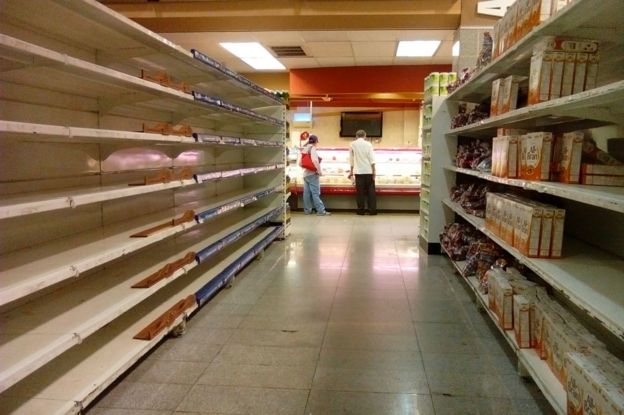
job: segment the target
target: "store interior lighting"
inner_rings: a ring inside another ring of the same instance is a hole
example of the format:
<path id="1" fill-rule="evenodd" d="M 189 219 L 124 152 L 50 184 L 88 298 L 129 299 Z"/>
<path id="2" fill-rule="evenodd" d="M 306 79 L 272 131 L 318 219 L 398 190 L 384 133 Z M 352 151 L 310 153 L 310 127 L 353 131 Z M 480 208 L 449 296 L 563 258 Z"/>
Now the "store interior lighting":
<path id="1" fill-rule="evenodd" d="M 259 70 L 284 70 L 285 66 L 274 57 L 271 54 L 271 53 L 260 44 L 256 42 L 244 42 L 240 43 L 224 42 L 219 44 L 231 53 L 239 58 L 253 68 Z"/>
<path id="2" fill-rule="evenodd" d="M 397 48 L 396 57 L 429 57 L 434 55 L 438 48 L 441 42 L 437 40 L 431 41 L 433 40 L 422 41 L 400 41 Z"/>

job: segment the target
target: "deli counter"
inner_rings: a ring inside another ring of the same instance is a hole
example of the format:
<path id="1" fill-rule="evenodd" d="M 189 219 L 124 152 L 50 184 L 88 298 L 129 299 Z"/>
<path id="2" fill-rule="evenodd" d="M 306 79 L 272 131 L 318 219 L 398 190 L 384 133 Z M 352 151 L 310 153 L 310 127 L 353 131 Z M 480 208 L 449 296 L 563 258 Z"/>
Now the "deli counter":
<path id="1" fill-rule="evenodd" d="M 414 211 L 418 210 L 421 179 L 421 150 L 413 148 L 385 148 L 375 149 L 376 171 L 376 188 L 378 209 L 382 211 L 387 210 Z M 323 174 L 320 178 L 321 188 L 324 203 L 328 209 L 348 210 L 355 209 L 355 187 L 352 180 L 348 178 L 349 170 L 349 148 L 317 148 L 317 152 L 322 160 L 321 164 Z M 297 209 L 302 207 L 301 197 L 303 190 L 302 168 L 298 166 L 299 152 L 298 147 L 290 150 L 288 158 L 289 162 L 286 172 L 289 182 L 291 208 Z"/>

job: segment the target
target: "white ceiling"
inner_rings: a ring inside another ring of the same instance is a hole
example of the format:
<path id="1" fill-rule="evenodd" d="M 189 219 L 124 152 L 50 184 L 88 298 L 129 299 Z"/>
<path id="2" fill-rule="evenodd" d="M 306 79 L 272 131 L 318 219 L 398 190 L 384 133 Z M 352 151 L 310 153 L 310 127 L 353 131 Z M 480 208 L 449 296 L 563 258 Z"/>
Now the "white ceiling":
<path id="1" fill-rule="evenodd" d="M 452 50 L 454 30 L 373 30 L 323 31 L 272 31 L 250 32 L 214 32 L 160 33 L 165 37 L 187 49 L 195 49 L 223 63 L 230 68 L 238 72 L 255 72 L 252 68 L 222 48 L 218 42 L 259 42 L 268 49 L 272 46 L 300 46 L 306 53 L 307 57 L 298 57 L 278 58 L 286 67 L 286 71 L 290 69 L 349 66 L 409 65 L 452 64 Z M 442 43 L 433 57 L 418 58 L 408 57 L 394 57 L 399 40 L 440 40 Z"/>

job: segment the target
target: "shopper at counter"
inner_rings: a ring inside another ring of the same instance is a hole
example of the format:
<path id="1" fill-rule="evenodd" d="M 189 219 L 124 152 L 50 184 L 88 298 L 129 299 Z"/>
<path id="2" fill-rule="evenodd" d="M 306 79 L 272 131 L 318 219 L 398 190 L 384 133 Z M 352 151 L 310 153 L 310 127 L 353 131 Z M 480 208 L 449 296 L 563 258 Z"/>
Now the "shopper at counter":
<path id="1" fill-rule="evenodd" d="M 355 176 L 357 215 L 364 215 L 366 212 L 366 208 L 368 208 L 368 215 L 377 215 L 376 204 L 375 173 L 375 163 L 373 147 L 371 143 L 366 139 L 366 133 L 363 129 L 356 132 L 356 139 L 351 143 L 349 155 L 350 169 L 349 178 Z"/>
<path id="2" fill-rule="evenodd" d="M 303 170 L 303 184 L 304 190 L 303 195 L 304 213 L 310 215 L 313 208 L 319 216 L 326 216 L 331 214 L 326 209 L 320 197 L 320 177 L 322 174 L 320 163 L 321 159 L 318 155 L 316 148 L 319 138 L 315 135 L 310 135 L 306 143 L 301 150 L 301 160 L 300 164 Z M 308 154 L 313 165 L 306 164 L 304 160 Z"/>

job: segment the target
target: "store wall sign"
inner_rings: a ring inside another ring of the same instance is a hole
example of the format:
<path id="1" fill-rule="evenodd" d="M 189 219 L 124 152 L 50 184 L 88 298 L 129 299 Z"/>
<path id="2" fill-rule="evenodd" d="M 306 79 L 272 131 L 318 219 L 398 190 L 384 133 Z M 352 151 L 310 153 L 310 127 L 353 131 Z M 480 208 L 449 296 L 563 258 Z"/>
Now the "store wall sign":
<path id="1" fill-rule="evenodd" d="M 487 0 L 485 1 L 480 1 L 477 5 L 477 13 L 485 15 L 502 17 L 505 13 L 508 7 L 510 7 L 516 0 Z"/>

